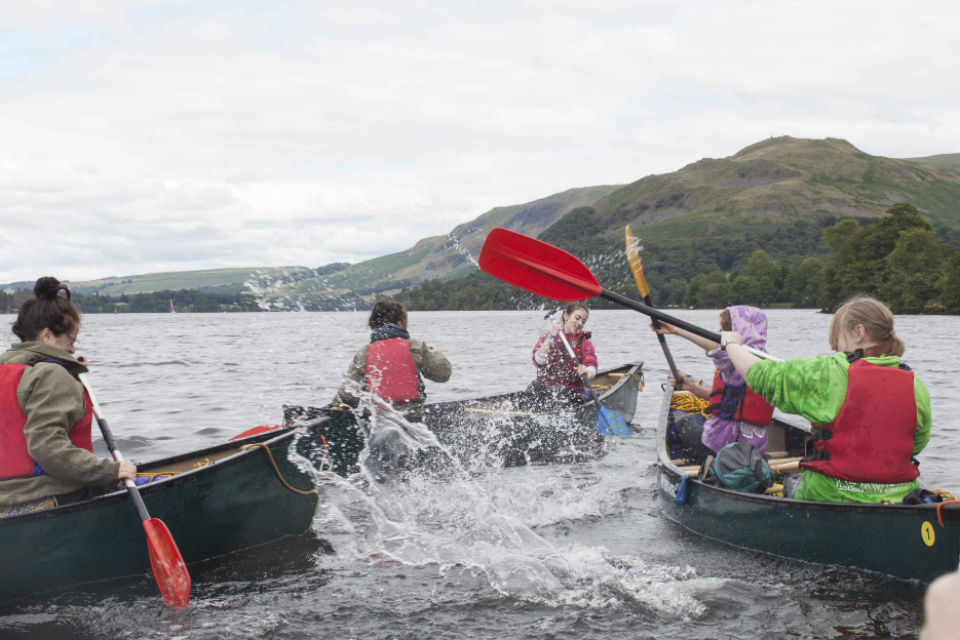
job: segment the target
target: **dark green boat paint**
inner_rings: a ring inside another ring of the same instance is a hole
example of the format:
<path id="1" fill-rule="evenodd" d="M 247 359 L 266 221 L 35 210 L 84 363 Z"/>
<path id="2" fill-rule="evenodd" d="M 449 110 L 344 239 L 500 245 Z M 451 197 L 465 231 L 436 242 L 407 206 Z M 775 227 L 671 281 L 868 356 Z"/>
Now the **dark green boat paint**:
<path id="1" fill-rule="evenodd" d="M 435 435 L 439 442 L 464 459 L 471 458 L 481 451 L 493 458 L 492 462 L 513 466 L 529 463 L 564 461 L 594 457 L 603 454 L 603 438 L 599 436 L 597 426 L 598 413 L 594 402 L 589 402 L 564 415 L 554 412 L 537 414 L 515 410 L 523 392 L 513 392 L 489 397 L 427 404 L 423 422 Z M 324 416 L 330 419 L 315 432 L 324 439 L 309 455 L 315 463 L 319 463 L 318 454 L 328 451 L 328 463 L 336 473 L 345 474 L 356 471 L 358 455 L 365 445 L 365 438 L 350 408 L 287 406 L 284 410 L 284 425 L 297 424 Z M 638 393 L 643 386 L 642 361 L 599 372 L 595 381 L 607 376 L 616 382 L 599 394 L 602 406 L 615 411 L 629 424 L 636 411 Z M 470 410 L 499 410 L 499 415 L 474 413 Z M 496 437 L 490 437 L 491 426 L 496 427 Z"/>
<path id="2" fill-rule="evenodd" d="M 659 418 L 658 451 L 658 497 L 663 514 L 696 534 L 731 545 L 806 562 L 855 568 L 926 583 L 957 569 L 960 556 L 960 504 L 945 505 L 941 510 L 943 525 L 937 521 L 937 505 L 890 505 L 802 501 L 758 494 L 741 493 L 701 482 L 695 477 L 688 478 L 686 503 L 679 507 L 673 500 L 682 472 L 670 459 L 666 443 L 666 430 L 672 391 L 667 389 Z M 777 422 L 786 431 L 803 432 L 784 423 Z"/>
<path id="3" fill-rule="evenodd" d="M 188 564 L 246 549 L 309 530 L 319 500 L 315 492 L 305 496 L 291 491 L 282 485 L 265 451 L 259 445 L 173 477 L 142 486 L 139 490 L 151 515 L 165 522 L 183 557 Z M 144 529 L 125 489 L 90 500 L 28 515 L 0 518 L 0 564 L 3 576 L 0 580 L 0 602 L 93 581 L 139 575 L 152 580 Z M 267 444 L 282 475 L 295 488 L 312 491 L 312 480 L 286 458 L 296 433 L 290 430 L 278 434 L 274 432 L 138 466 L 138 471 L 145 472 L 196 458 L 216 457 L 243 444 L 262 442 Z"/>

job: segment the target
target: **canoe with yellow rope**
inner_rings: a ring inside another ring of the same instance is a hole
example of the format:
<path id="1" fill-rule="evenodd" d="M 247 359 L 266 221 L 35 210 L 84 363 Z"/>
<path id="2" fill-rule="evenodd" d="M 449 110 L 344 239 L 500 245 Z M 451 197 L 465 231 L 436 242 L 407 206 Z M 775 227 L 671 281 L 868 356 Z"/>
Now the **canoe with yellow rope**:
<path id="1" fill-rule="evenodd" d="M 704 404 L 689 393 L 666 388 L 658 421 L 658 501 L 664 515 L 689 530 L 706 538 L 739 547 L 818 564 L 835 565 L 885 574 L 901 579 L 928 582 L 957 569 L 960 558 L 960 505 L 950 492 L 935 490 L 939 502 L 919 504 L 878 504 L 817 502 L 783 498 L 783 483 L 777 482 L 762 493 L 734 491 L 704 477 L 703 468 L 709 465 L 685 459 L 671 443 L 670 424 L 685 413 L 701 412 Z M 797 468 L 807 446 L 810 430 L 776 418 L 767 428 L 768 440 L 766 455 L 776 481 Z"/>
<path id="2" fill-rule="evenodd" d="M 170 530 L 187 565 L 304 533 L 310 528 L 319 501 L 312 480 L 287 459 L 297 435 L 293 430 L 268 431 L 232 442 L 138 465 L 139 492 L 151 514 L 162 519 Z M 146 582 L 152 580 L 147 550 L 139 518 L 130 505 L 126 489 L 121 489 L 81 502 L 57 507 L 52 501 L 36 505 L 36 509 L 0 518 L 0 561 L 4 578 L 0 582 L 0 603 L 50 591 L 77 590 L 82 584 L 138 575 Z"/>

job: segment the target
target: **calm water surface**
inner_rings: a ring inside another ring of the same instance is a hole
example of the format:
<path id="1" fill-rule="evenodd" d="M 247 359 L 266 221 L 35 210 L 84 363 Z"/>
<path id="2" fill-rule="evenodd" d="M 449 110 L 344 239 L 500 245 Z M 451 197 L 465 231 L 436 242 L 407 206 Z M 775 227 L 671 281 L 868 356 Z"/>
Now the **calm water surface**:
<path id="1" fill-rule="evenodd" d="M 579 638 L 860 638 L 915 637 L 921 624 L 923 588 L 840 569 L 826 569 L 721 546 L 688 534 L 659 516 L 655 498 L 655 421 L 667 365 L 644 316 L 628 311 L 596 311 L 589 320 L 602 367 L 643 359 L 648 383 L 634 420 L 634 437 L 615 440 L 607 457 L 584 464 L 465 471 L 413 478 L 402 486 L 371 486 L 359 481 L 332 481 L 323 485 L 315 538 L 284 542 L 193 568 L 193 602 L 186 612 L 166 611 L 149 577 L 35 599 L 0 612 L 0 638 Z M 145 461 L 218 443 L 254 425 L 279 423 L 283 404 L 325 404 L 333 395 L 354 352 L 367 341 L 366 313 L 286 313 L 278 314 L 87 315 L 77 349 L 91 360 L 91 381 L 123 451 L 133 461 Z M 458 399 L 520 389 L 533 377 L 530 349 L 546 325 L 542 312 L 414 312 L 409 316 L 412 335 L 443 349 L 455 366 L 449 384 L 427 384 L 430 400 Z M 954 363 L 960 340 L 960 317 L 900 316 L 896 327 L 908 343 L 907 360 L 932 390 L 934 437 L 920 459 L 925 485 L 960 490 L 960 441 L 954 419 L 960 409 Z M 770 310 L 770 352 L 784 359 L 825 353 L 829 317 L 809 311 Z M 712 372 L 702 352 L 675 338 L 668 339 L 679 367 L 707 379 Z M 715 330 L 718 322 L 716 311 L 679 311 L 681 318 Z M 13 316 L 0 316 L 7 342 L 16 341 L 8 330 Z"/>

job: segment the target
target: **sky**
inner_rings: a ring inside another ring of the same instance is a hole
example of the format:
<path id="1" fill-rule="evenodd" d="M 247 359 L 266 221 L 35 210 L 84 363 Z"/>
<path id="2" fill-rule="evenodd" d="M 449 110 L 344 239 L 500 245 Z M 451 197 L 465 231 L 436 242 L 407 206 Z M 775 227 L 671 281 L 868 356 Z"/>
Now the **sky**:
<path id="1" fill-rule="evenodd" d="M 195 269 L 352 263 L 407 249 L 424 237 L 443 234 L 495 207 L 529 202 L 573 187 L 629 183 L 651 174 L 668 173 L 705 157 L 722 158 L 770 136 L 846 139 L 866 153 L 897 158 L 960 152 L 960 4 L 953 1 L 660 1 L 574 0 L 456 2 L 284 1 L 0 0 L 0 282 L 31 281 L 46 274 L 73 280 Z"/>

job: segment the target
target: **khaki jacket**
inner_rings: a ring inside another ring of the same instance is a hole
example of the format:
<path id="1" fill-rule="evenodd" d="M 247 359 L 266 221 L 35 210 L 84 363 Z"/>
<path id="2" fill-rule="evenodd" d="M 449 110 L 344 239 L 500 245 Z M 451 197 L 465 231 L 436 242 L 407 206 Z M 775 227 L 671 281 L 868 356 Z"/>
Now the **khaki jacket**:
<path id="1" fill-rule="evenodd" d="M 423 377 L 436 382 L 447 382 L 452 375 L 452 365 L 440 349 L 429 347 L 421 341 L 411 338 L 409 342 L 412 356 Z M 363 388 L 369 349 L 369 345 L 365 345 L 357 352 L 348 368 L 345 381 L 339 390 L 335 400 L 355 407 L 359 405 L 360 399 L 352 391 L 359 388 Z M 398 403 L 394 407 L 404 413 L 418 413 L 420 403 Z"/>
<path id="2" fill-rule="evenodd" d="M 24 429 L 29 454 L 45 471 L 44 475 L 0 481 L 0 506 L 11 506 L 76 491 L 85 486 L 111 487 L 117 484 L 120 463 L 110 460 L 101 460 L 92 453 L 73 445 L 69 438 L 69 429 L 83 417 L 85 409 L 81 384 L 62 365 L 48 362 L 39 362 L 25 369 L 17 389 L 18 402 L 27 417 Z M 13 346 L 0 356 L 0 364 L 25 363 L 39 359 L 53 359 L 63 363 L 71 372 L 80 373 L 87 371 L 84 365 L 62 350 L 37 342 L 25 342 Z"/>

